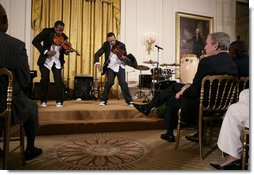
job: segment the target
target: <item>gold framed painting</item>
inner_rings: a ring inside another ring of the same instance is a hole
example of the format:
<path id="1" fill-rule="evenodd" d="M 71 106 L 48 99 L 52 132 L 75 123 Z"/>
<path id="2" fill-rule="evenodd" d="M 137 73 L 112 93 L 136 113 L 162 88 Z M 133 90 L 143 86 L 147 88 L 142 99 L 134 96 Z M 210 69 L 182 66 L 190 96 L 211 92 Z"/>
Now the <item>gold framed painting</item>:
<path id="1" fill-rule="evenodd" d="M 176 63 L 180 65 L 180 58 L 187 54 L 193 54 L 197 56 L 199 58 L 200 56 L 201 58 L 204 53 L 205 42 L 208 34 L 212 32 L 213 32 L 213 19 L 212 17 L 202 16 L 194 14 L 183 13 L 181 12 L 177 12 L 176 15 Z"/>

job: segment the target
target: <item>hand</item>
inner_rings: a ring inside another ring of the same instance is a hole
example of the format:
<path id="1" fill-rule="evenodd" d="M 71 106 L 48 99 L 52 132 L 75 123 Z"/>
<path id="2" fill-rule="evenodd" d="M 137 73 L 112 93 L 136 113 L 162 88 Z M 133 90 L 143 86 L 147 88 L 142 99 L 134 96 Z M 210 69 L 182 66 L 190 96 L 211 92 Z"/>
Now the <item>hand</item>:
<path id="1" fill-rule="evenodd" d="M 54 56 L 56 53 L 56 51 L 47 51 L 47 55 L 50 57 Z"/>
<path id="2" fill-rule="evenodd" d="M 175 96 L 176 99 L 179 99 L 182 95 L 186 89 L 190 87 L 190 84 L 185 84 L 187 85 L 184 85 L 181 89 Z"/>
<path id="3" fill-rule="evenodd" d="M 175 96 L 176 100 L 177 98 L 178 100 L 183 93 L 183 91 L 181 89 Z"/>
<path id="4" fill-rule="evenodd" d="M 101 72 L 102 70 L 102 66 L 99 64 L 96 65 L 96 66 L 99 71 Z"/>
<path id="5" fill-rule="evenodd" d="M 64 51 L 66 52 L 64 53 L 69 54 L 70 52 L 74 52 L 74 49 L 72 48 L 70 48 Z"/>

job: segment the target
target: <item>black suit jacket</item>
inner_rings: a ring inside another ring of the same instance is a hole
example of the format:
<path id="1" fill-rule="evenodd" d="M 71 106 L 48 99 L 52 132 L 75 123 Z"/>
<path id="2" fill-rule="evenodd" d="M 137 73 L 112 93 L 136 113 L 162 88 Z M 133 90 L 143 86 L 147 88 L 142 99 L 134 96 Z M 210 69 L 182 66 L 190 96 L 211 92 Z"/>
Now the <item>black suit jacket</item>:
<path id="1" fill-rule="evenodd" d="M 199 99 L 202 79 L 207 75 L 218 75 L 223 74 L 234 75 L 238 75 L 238 71 L 237 66 L 227 52 L 221 52 L 221 53 L 201 59 L 198 66 L 197 71 L 194 77 L 192 85 L 187 89 L 184 92 L 182 97 L 182 101 L 181 114 L 184 121 L 189 123 L 196 122 L 197 122 L 198 109 L 199 105 Z"/>
<path id="2" fill-rule="evenodd" d="M 40 53 L 39 60 L 38 58 L 37 65 L 39 66 L 43 66 L 48 55 L 43 53 L 47 50 L 50 50 L 51 45 L 53 44 L 53 40 L 55 35 L 55 31 L 54 28 L 45 28 L 33 39 L 32 43 L 38 50 Z M 64 51 L 63 47 L 60 51 L 60 55 L 59 59 L 61 63 L 61 65 L 63 65 L 65 61 L 64 60 Z M 65 41 L 67 39 L 67 37 L 63 32 L 62 37 L 63 35 Z M 43 41 L 43 45 L 42 43 Z"/>
<path id="3" fill-rule="evenodd" d="M 106 42 L 104 42 L 101 48 L 95 53 L 94 58 L 94 63 L 99 62 L 99 57 L 103 54 L 105 54 L 105 61 L 103 65 L 103 70 L 102 75 L 105 74 L 105 73 L 107 69 L 107 67 L 109 63 L 110 59 L 109 60 L 110 51 L 111 47 L 110 49 L 110 44 L 107 40 Z M 116 45 L 119 45 L 119 47 L 122 51 L 123 49 L 125 53 L 122 55 L 125 55 L 126 57 L 127 53 L 126 49 L 125 44 L 124 44 L 121 42 L 117 40 L 116 43 Z"/>
<path id="4" fill-rule="evenodd" d="M 23 89 L 29 85 L 30 81 L 30 71 L 28 62 L 28 58 L 25 47 L 25 43 L 21 41 L 2 32 L 0 32 L 0 67 L 4 67 L 10 69 L 12 72 L 14 77 L 13 84 L 13 103 L 12 122 L 16 123 L 19 122 L 23 122 L 28 119 L 28 117 L 35 116 L 33 117 L 38 117 L 37 105 L 34 101 L 29 98 L 24 94 Z M 0 101 L 0 109 L 5 102 L 5 98 L 4 89 L 7 88 L 2 85 L 7 82 L 2 79 L 1 78 Z"/>

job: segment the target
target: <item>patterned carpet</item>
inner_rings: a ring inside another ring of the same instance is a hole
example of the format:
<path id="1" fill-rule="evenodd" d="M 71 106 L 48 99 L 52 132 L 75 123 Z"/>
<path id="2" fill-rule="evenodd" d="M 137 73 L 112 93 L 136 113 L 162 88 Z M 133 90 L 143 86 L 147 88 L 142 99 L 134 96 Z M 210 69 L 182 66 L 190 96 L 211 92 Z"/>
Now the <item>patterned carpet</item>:
<path id="1" fill-rule="evenodd" d="M 198 145 L 199 144 L 190 142 L 182 138 L 180 142 L 180 146 L 178 150 L 174 150 L 174 144 L 160 139 L 160 134 L 164 132 L 160 130 L 153 130 L 149 131 L 121 132 L 87 134 L 50 136 L 40 136 L 37 140 L 37 145 L 43 148 L 44 152 L 42 155 L 35 159 L 27 162 L 26 166 L 18 166 L 17 158 L 13 158 L 14 160 L 10 166 L 10 169 L 51 170 L 211 170 L 209 163 L 220 159 L 220 151 L 217 149 L 210 154 L 206 159 L 201 161 L 199 158 Z"/>

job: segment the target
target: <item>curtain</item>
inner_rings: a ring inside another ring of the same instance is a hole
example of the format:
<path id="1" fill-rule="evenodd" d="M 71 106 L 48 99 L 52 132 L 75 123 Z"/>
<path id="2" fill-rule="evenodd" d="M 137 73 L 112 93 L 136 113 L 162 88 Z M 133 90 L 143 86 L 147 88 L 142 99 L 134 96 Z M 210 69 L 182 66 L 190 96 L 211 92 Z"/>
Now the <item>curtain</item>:
<path id="1" fill-rule="evenodd" d="M 120 32 L 120 0 L 32 0 L 32 27 L 34 31 L 34 37 L 45 27 L 53 27 L 56 20 L 62 20 L 65 24 L 64 33 L 69 37 L 68 40 L 72 45 L 73 48 L 80 52 L 81 56 L 79 56 L 74 52 L 67 56 L 65 56 L 65 61 L 63 73 L 65 83 L 72 89 L 74 88 L 74 81 L 75 75 L 86 75 L 95 77 L 97 75 L 97 71 L 94 67 L 94 54 L 102 45 L 105 40 L 106 42 L 106 34 L 112 31 L 118 36 Z M 33 47 L 33 69 L 38 71 L 38 75 L 35 81 L 40 81 L 40 76 L 39 67 L 37 66 L 37 62 L 39 55 L 39 53 L 35 47 Z M 105 82 L 105 76 L 101 77 L 100 73 L 98 73 L 98 79 L 101 84 Z M 102 65 L 104 61 L 104 57 L 100 60 Z M 53 77 L 51 73 L 51 81 Z M 115 92 L 116 90 L 116 86 L 114 86 Z"/>

